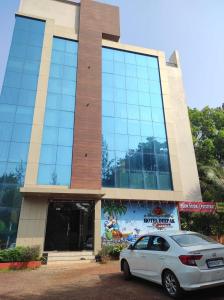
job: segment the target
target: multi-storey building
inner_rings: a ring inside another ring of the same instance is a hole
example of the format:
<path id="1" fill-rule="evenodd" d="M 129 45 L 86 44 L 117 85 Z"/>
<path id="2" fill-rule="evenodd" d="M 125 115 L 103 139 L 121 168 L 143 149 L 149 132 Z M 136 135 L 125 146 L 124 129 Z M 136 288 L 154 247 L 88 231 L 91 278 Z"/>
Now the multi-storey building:
<path id="1" fill-rule="evenodd" d="M 89 0 L 82 0 L 80 4 L 69 0 L 21 0 L 16 20 L 0 101 L 0 199 L 1 203 L 0 238 L 2 245 L 9 247 L 16 239 L 16 245 L 40 245 L 43 251 L 52 251 L 99 250 L 102 242 L 132 241 L 140 234 L 158 228 L 179 228 L 177 205 L 178 201 L 201 200 L 200 188 L 182 79 L 179 57 L 175 50 L 168 63 L 162 51 L 137 47 L 119 43 L 120 34 L 119 25 L 119 8 Z"/>

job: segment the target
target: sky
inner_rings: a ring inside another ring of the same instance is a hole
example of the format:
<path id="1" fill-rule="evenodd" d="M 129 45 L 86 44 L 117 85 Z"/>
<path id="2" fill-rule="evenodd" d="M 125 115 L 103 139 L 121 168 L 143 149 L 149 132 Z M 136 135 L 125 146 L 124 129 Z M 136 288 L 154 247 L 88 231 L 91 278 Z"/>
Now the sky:
<path id="1" fill-rule="evenodd" d="M 187 103 L 190 107 L 196 107 L 200 109 L 205 106 L 216 107 L 224 103 L 224 0 L 99 0 L 97 1 L 120 6 L 121 24 L 121 42 L 123 43 L 165 51 L 167 60 L 175 49 L 179 51 L 186 95 Z M 14 15 L 18 10 L 19 0 L 0 0 L 0 91 L 2 86 L 12 35 L 15 18 Z"/>

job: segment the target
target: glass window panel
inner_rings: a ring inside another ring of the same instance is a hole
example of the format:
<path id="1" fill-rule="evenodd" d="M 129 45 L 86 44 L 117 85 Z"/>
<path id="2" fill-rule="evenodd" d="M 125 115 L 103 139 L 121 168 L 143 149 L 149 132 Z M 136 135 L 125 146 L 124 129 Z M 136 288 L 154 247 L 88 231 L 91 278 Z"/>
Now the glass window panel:
<path id="1" fill-rule="evenodd" d="M 40 163 L 45 164 L 54 164 L 56 163 L 57 153 L 57 146 L 53 145 L 42 145 L 40 159 Z"/>
<path id="2" fill-rule="evenodd" d="M 114 115 L 114 103 L 112 102 L 104 101 L 102 104 L 102 112 L 103 116 L 113 117 Z"/>
<path id="3" fill-rule="evenodd" d="M 39 165 L 38 178 L 38 183 L 41 184 L 47 184 L 52 185 L 56 183 L 56 178 L 57 178 L 55 170 L 55 165 L 45 165 L 41 164 Z"/>
<path id="4" fill-rule="evenodd" d="M 57 64 L 64 64 L 64 53 L 59 51 L 53 50 L 52 53 L 51 58 L 51 62 Z"/>
<path id="5" fill-rule="evenodd" d="M 38 77 L 39 76 L 28 74 L 26 75 L 24 72 L 22 79 L 22 88 L 28 90 L 35 90 L 37 89 Z"/>
<path id="6" fill-rule="evenodd" d="M 65 50 L 66 52 L 74 54 L 77 53 L 78 49 L 77 44 L 78 46 L 78 43 L 73 41 L 67 40 L 65 40 L 66 44 Z"/>
<path id="7" fill-rule="evenodd" d="M 17 123 L 21 123 L 32 124 L 33 118 L 33 109 L 34 108 L 30 107 L 17 106 L 16 114 L 15 118 L 15 122 Z"/>
<path id="8" fill-rule="evenodd" d="M 172 188 L 170 173 L 162 172 L 158 172 L 158 185 L 160 190 L 171 190 Z"/>
<path id="9" fill-rule="evenodd" d="M 4 162 L 0 162 L 0 177 L 2 177 L 6 172 L 6 163 Z"/>
<path id="10" fill-rule="evenodd" d="M 136 58 L 134 53 L 124 52 L 125 54 L 125 62 L 128 64 L 134 64 L 135 66 L 136 62 Z"/>
<path id="11" fill-rule="evenodd" d="M 156 57 L 149 57 L 147 61 L 149 67 L 158 69 L 158 61 Z"/>
<path id="12" fill-rule="evenodd" d="M 9 156 L 8 161 L 11 162 L 26 162 L 28 153 L 29 145 L 28 143 L 14 143 L 14 142 L 10 144 Z"/>
<path id="13" fill-rule="evenodd" d="M 140 133 L 140 122 L 137 120 L 128 120 L 128 133 L 131 135 L 138 135 L 139 137 Z"/>
<path id="14" fill-rule="evenodd" d="M 136 61 L 139 66 L 146 66 L 148 62 L 148 56 L 142 55 L 138 55 L 140 54 L 136 55 Z"/>
<path id="15" fill-rule="evenodd" d="M 104 150 L 115 150 L 115 146 L 114 135 L 113 133 L 104 133 L 103 136 L 102 142 L 102 146 Z"/>
<path id="16" fill-rule="evenodd" d="M 151 101 L 151 105 L 154 107 L 158 107 L 162 108 L 163 107 L 163 103 L 161 94 L 152 94 L 150 95 Z"/>
<path id="17" fill-rule="evenodd" d="M 134 136 L 130 135 L 129 138 L 129 150 L 134 150 L 134 151 L 138 150 L 142 147 L 141 144 L 142 144 L 141 140 L 141 136 Z"/>
<path id="18" fill-rule="evenodd" d="M 103 86 L 103 92 L 102 94 L 103 100 L 112 101 L 113 101 L 113 95 L 114 91 L 113 88 L 110 88 Z"/>
<path id="19" fill-rule="evenodd" d="M 114 64 L 114 73 L 120 75 L 125 75 L 125 65 L 124 63 L 116 62 Z"/>
<path id="20" fill-rule="evenodd" d="M 68 186 L 70 185 L 71 171 L 71 166 L 69 166 L 57 165 L 56 167 L 57 181 L 57 185 L 63 185 Z"/>
<path id="21" fill-rule="evenodd" d="M 7 70 L 13 72 L 22 72 L 23 68 L 24 62 L 22 59 L 14 57 L 10 57 L 7 64 Z"/>
<path id="22" fill-rule="evenodd" d="M 60 106 L 61 110 L 62 110 L 71 111 L 69 112 L 74 112 L 75 110 L 75 97 L 73 96 L 66 95 L 62 95 L 62 101 L 60 102 L 61 108 Z"/>
<path id="23" fill-rule="evenodd" d="M 45 116 L 45 126 L 53 126 L 58 127 L 59 125 L 59 118 L 60 116 L 58 111 L 56 110 L 46 109 Z"/>
<path id="24" fill-rule="evenodd" d="M 65 39 L 58 38 L 54 37 L 56 38 L 53 38 L 53 48 L 54 50 L 63 51 L 61 52 L 65 51 L 66 43 Z"/>
<path id="25" fill-rule="evenodd" d="M 128 137 L 127 135 L 115 134 L 115 150 L 122 151 L 128 151 Z"/>
<path id="26" fill-rule="evenodd" d="M 124 62 L 124 58 L 125 60 L 124 56 L 124 52 L 120 51 L 114 51 L 114 61 L 120 62 Z"/>
<path id="27" fill-rule="evenodd" d="M 163 154 L 168 152 L 168 147 L 167 142 L 165 138 L 161 139 L 160 138 L 156 138 L 154 141 L 155 148 L 155 152 L 158 154 Z"/>
<path id="28" fill-rule="evenodd" d="M 122 118 L 127 118 L 127 105 L 122 103 L 116 103 L 114 104 L 115 108 L 115 117 Z"/>
<path id="29" fill-rule="evenodd" d="M 36 76 L 39 72 L 40 63 L 37 61 L 28 60 L 24 62 L 24 72 L 32 74 L 36 74 Z"/>
<path id="30" fill-rule="evenodd" d="M 138 82 L 138 90 L 142 92 L 148 93 L 150 89 L 149 86 L 152 87 L 149 85 L 149 81 L 144 79 L 139 79 Z"/>
<path id="31" fill-rule="evenodd" d="M 50 77 L 55 78 L 57 78 L 62 79 L 63 77 L 63 65 L 55 64 L 51 64 L 50 73 Z"/>
<path id="32" fill-rule="evenodd" d="M 144 179 L 144 183 L 145 189 L 156 189 L 154 190 L 158 189 L 157 182 L 157 178 L 155 172 L 143 172 Z"/>
<path id="33" fill-rule="evenodd" d="M 114 161 L 110 161 L 107 157 L 109 157 L 103 153 L 102 162 L 102 183 L 104 187 L 115 187 L 115 168 Z"/>
<path id="34" fill-rule="evenodd" d="M 41 57 L 42 49 L 41 47 L 29 46 L 27 48 L 27 53 L 26 58 L 29 60 L 33 60 L 40 61 Z"/>
<path id="35" fill-rule="evenodd" d="M 115 82 L 115 88 L 125 89 L 125 77 L 117 75 L 114 76 Z"/>
<path id="36" fill-rule="evenodd" d="M 148 69 L 145 67 L 138 66 L 137 69 L 137 74 L 138 78 L 148 79 Z"/>
<path id="37" fill-rule="evenodd" d="M 165 155 L 158 155 L 156 156 L 157 160 L 157 170 L 160 171 L 169 172 L 170 170 L 169 159 L 168 154 L 163 154 Z"/>
<path id="38" fill-rule="evenodd" d="M 16 182 L 17 182 L 13 187 L 13 183 L 12 185 L 10 178 L 8 180 L 6 179 L 5 178 L 5 182 L 9 184 L 8 186 L 15 188 L 19 186 L 17 185 L 18 183 L 21 187 L 24 183 L 24 178 L 26 167 L 26 163 L 19 161 L 21 162 L 13 163 L 9 163 L 8 161 L 6 168 L 6 172 L 9 176 L 11 174 L 15 176 L 16 174 Z M 21 174 L 18 174 L 18 170 L 19 172 Z"/>
<path id="39" fill-rule="evenodd" d="M 131 171 L 136 170 L 142 170 L 143 166 L 143 160 L 142 153 L 141 151 L 139 152 L 135 152 L 131 155 L 130 155 L 129 159 L 130 165 L 130 169 Z"/>
<path id="40" fill-rule="evenodd" d="M 105 73 L 113 73 L 114 71 L 114 63 L 111 61 L 103 61 L 102 66 L 102 71 Z"/>
<path id="41" fill-rule="evenodd" d="M 0 155 L 0 159 L 1 163 L 2 161 L 6 161 L 8 160 L 9 150 L 10 144 L 11 143 L 7 142 L 0 141 L 0 150 L 1 148 Z"/>
<path id="42" fill-rule="evenodd" d="M 150 106 L 151 104 L 150 98 L 150 94 L 148 93 L 143 92 L 139 92 L 139 105 L 146 106 Z"/>
<path id="43" fill-rule="evenodd" d="M 48 91 L 54 93 L 61 93 L 62 91 L 62 80 L 58 79 L 52 79 L 50 78 L 48 82 Z"/>
<path id="44" fill-rule="evenodd" d="M 62 111 L 60 112 L 59 123 L 59 127 L 69 128 L 73 128 L 74 118 L 74 114 L 72 112 Z"/>
<path id="45" fill-rule="evenodd" d="M 3 87 L 1 96 L 0 97 L 0 103 L 11 104 L 17 104 L 18 100 L 19 91 L 21 90 L 15 88 L 11 88 Z"/>
<path id="46" fill-rule="evenodd" d="M 161 123 L 153 123 L 154 132 L 154 136 L 157 137 L 162 138 L 166 138 L 166 134 L 165 125 Z"/>
<path id="47" fill-rule="evenodd" d="M 121 134 L 127 134 L 127 120 L 125 119 L 115 118 L 115 132 Z"/>
<path id="48" fill-rule="evenodd" d="M 156 171 L 156 159 L 155 155 L 147 153 L 144 153 L 143 156 L 143 169 L 146 171 Z"/>
<path id="49" fill-rule="evenodd" d="M 115 124 L 114 120 L 115 122 L 114 118 L 110 117 L 103 117 L 103 132 L 106 133 L 114 133 L 114 130 L 115 126 L 113 125 Z"/>
<path id="50" fill-rule="evenodd" d="M 73 144 L 73 129 L 63 128 L 59 128 L 58 143 L 58 145 L 66 146 L 70 146 L 70 148 Z"/>
<path id="51" fill-rule="evenodd" d="M 24 30 L 29 31 L 30 25 L 31 21 L 30 23 L 30 19 L 24 17 L 18 16 L 16 16 L 16 18 L 15 29 L 22 30 Z"/>
<path id="52" fill-rule="evenodd" d="M 164 117 L 163 110 L 159 108 L 154 108 L 153 106 L 152 111 L 152 118 L 154 122 L 162 122 L 160 123 L 164 122 Z"/>
<path id="53" fill-rule="evenodd" d="M 29 36 L 29 44 L 35 46 L 39 46 L 41 47 L 43 43 L 43 35 L 42 33 L 32 32 L 31 32 Z"/>
<path id="54" fill-rule="evenodd" d="M 16 106 L 14 105 L 0 104 L 0 121 L 3 122 L 13 122 L 14 120 L 16 110 Z"/>
<path id="55" fill-rule="evenodd" d="M 58 109 L 60 108 L 60 104 L 63 102 L 62 99 L 62 95 L 53 93 L 48 93 L 47 98 L 47 100 L 46 107 L 52 109 Z"/>
<path id="56" fill-rule="evenodd" d="M 152 121 L 152 109 L 149 107 L 144 106 L 140 106 L 140 119 L 144 121 Z"/>
<path id="57" fill-rule="evenodd" d="M 150 137 L 144 136 L 146 137 L 142 137 L 142 144 L 143 152 L 146 153 L 154 153 L 154 137 L 150 136 L 152 137 Z"/>
<path id="58" fill-rule="evenodd" d="M 143 172 L 141 171 L 131 171 L 129 175 L 130 177 L 130 184 L 130 188 L 137 189 L 144 189 Z"/>
<path id="59" fill-rule="evenodd" d="M 76 81 L 76 68 L 68 66 L 64 66 L 63 75 L 63 76 L 65 80 L 69 80 Z"/>
<path id="60" fill-rule="evenodd" d="M 12 139 L 12 141 L 19 142 L 25 142 L 29 143 L 30 141 L 31 130 L 31 126 L 22 124 L 16 124 L 13 130 Z"/>
<path id="61" fill-rule="evenodd" d="M 62 93 L 66 95 L 75 96 L 75 89 L 76 83 L 73 81 L 63 80 L 62 83 Z"/>
<path id="62" fill-rule="evenodd" d="M 19 99 L 18 104 L 24 106 L 34 106 L 35 103 L 36 93 L 37 92 L 33 91 L 21 89 L 19 95 Z"/>
<path id="63" fill-rule="evenodd" d="M 152 122 L 142 121 L 141 122 L 141 135 L 144 136 L 148 137 L 152 137 L 154 136 L 153 131 L 153 126 Z"/>
<path id="64" fill-rule="evenodd" d="M 149 78 L 151 80 L 156 81 L 160 81 L 159 71 L 156 69 L 154 69 L 150 68 L 149 70 L 148 68 Z"/>
<path id="65" fill-rule="evenodd" d="M 127 90 L 127 103 L 129 104 L 133 104 L 138 105 L 138 92 L 134 91 Z"/>
<path id="66" fill-rule="evenodd" d="M 150 84 L 150 93 L 161 94 L 161 90 L 160 83 L 156 81 L 151 81 Z"/>
<path id="67" fill-rule="evenodd" d="M 128 103 L 127 108 L 128 118 L 130 119 L 134 119 L 138 120 L 139 118 L 139 106 L 135 105 L 129 105 Z"/>
<path id="68" fill-rule="evenodd" d="M 138 90 L 138 80 L 136 78 L 132 77 L 126 77 L 126 88 L 129 90 Z"/>
<path id="69" fill-rule="evenodd" d="M 58 144 L 58 129 L 57 127 L 53 127 L 45 126 L 43 132 L 43 137 L 42 142 L 43 144 L 56 145 Z"/>
<path id="70" fill-rule="evenodd" d="M 20 88 L 22 80 L 22 73 L 15 73 L 6 71 L 4 82 L 4 86 L 14 88 Z"/>
<path id="71" fill-rule="evenodd" d="M 126 93 L 125 89 L 114 89 L 114 101 L 117 102 L 126 103 Z"/>
<path id="72" fill-rule="evenodd" d="M 9 57 L 16 57 L 24 59 L 26 57 L 27 49 L 27 45 L 22 45 L 16 44 L 12 42 L 10 50 Z"/>
<path id="73" fill-rule="evenodd" d="M 129 171 L 123 170 L 119 168 L 116 168 L 115 173 L 115 187 L 120 188 L 118 187 L 123 188 L 128 188 L 129 186 Z"/>
<path id="74" fill-rule="evenodd" d="M 70 147 L 58 146 L 57 155 L 57 165 L 71 165 L 72 159 L 72 147 Z"/>
<path id="75" fill-rule="evenodd" d="M 28 25 L 29 27 L 29 29 L 31 32 L 42 33 L 42 35 L 44 34 L 45 26 L 45 22 L 40 20 L 36 20 L 36 18 L 34 22 L 32 19 L 29 19 Z"/>
<path id="76" fill-rule="evenodd" d="M 15 27 L 13 36 L 12 41 L 12 43 L 17 44 L 24 44 L 24 45 L 28 44 L 29 36 L 29 32 L 26 30 L 21 30 L 17 28 L 16 29 Z"/>
<path id="77" fill-rule="evenodd" d="M 3 141 L 10 141 L 12 136 L 13 124 L 14 123 L 0 123 L 0 140 Z"/>
<path id="78" fill-rule="evenodd" d="M 103 84 L 104 88 L 107 87 L 111 87 L 109 88 L 113 87 L 114 83 L 113 84 L 114 79 L 113 75 L 105 73 L 103 75 Z"/>
<path id="79" fill-rule="evenodd" d="M 102 51 L 102 57 L 104 61 L 110 60 L 108 61 L 113 61 L 114 52 L 109 49 L 105 48 L 103 48 Z"/>
<path id="80" fill-rule="evenodd" d="M 136 77 L 137 75 L 137 67 L 135 65 L 127 64 L 125 66 L 126 72 L 126 76 L 132 77 Z"/>
<path id="81" fill-rule="evenodd" d="M 77 65 L 77 56 L 76 58 L 73 54 L 67 53 L 65 53 L 64 56 L 64 65 L 76 67 Z"/>

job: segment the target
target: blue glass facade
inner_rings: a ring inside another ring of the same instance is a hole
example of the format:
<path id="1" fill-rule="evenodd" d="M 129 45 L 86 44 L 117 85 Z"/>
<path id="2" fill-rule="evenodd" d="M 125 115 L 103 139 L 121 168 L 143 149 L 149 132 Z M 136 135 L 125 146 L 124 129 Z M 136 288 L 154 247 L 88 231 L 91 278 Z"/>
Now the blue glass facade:
<path id="1" fill-rule="evenodd" d="M 106 48 L 102 48 L 103 57 L 102 66 L 103 70 L 102 79 L 102 164 L 102 186 L 107 187 L 164 190 L 172 190 L 172 184 L 169 155 L 167 143 L 166 130 L 164 117 L 163 104 L 158 63 L 158 59 L 155 57 Z"/>
<path id="2" fill-rule="evenodd" d="M 35 102 L 42 49 L 45 26 L 45 22 L 33 19 L 17 16 L 4 80 L 2 91 L 0 98 L 0 248 L 8 246 L 15 241 L 21 202 L 21 197 L 19 191 L 19 187 L 23 185 L 28 154 Z"/>
<path id="3" fill-rule="evenodd" d="M 72 154 L 74 119 L 75 104 L 76 84 L 77 52 L 77 42 L 60 38 L 54 37 L 53 42 L 53 47 L 52 51 L 50 75 L 48 85 L 48 91 L 45 116 L 41 152 L 38 177 L 38 184 L 49 185 L 70 185 L 71 174 Z"/>

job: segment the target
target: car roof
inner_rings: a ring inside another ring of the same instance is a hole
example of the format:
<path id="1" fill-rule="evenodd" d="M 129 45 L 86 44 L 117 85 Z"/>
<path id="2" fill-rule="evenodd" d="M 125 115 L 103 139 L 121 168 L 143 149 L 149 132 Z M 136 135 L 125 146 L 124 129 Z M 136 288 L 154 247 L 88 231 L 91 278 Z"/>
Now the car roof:
<path id="1" fill-rule="evenodd" d="M 170 237 L 175 235 L 188 234 L 195 234 L 196 232 L 189 231 L 179 230 L 160 230 L 156 231 L 153 231 L 147 234 L 148 235 L 155 235 L 166 236 L 170 236 Z"/>

